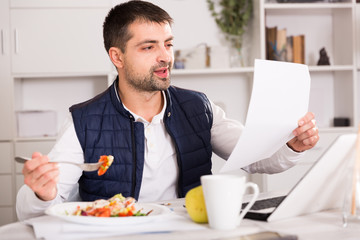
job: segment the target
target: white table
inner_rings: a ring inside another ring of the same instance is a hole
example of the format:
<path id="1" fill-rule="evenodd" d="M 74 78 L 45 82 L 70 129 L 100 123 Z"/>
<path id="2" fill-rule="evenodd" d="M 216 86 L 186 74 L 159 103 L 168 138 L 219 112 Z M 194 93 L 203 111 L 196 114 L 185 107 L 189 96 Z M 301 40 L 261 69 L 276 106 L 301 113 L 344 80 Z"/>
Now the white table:
<path id="1" fill-rule="evenodd" d="M 287 234 L 297 235 L 299 240 L 326 240 L 351 240 L 360 239 L 360 222 L 345 228 L 342 227 L 342 223 L 341 212 L 336 210 L 321 212 L 289 219 L 269 223 L 244 219 L 240 227 L 231 231 L 218 231 L 207 228 L 207 224 L 203 225 L 205 229 L 186 231 L 178 231 L 144 234 L 137 234 L 107 237 L 102 239 L 124 239 L 135 240 L 139 239 L 144 240 L 163 240 L 174 239 L 172 240 L 183 239 L 190 240 L 194 239 L 199 240 L 204 239 L 225 239 L 225 237 L 238 236 L 263 231 L 275 231 Z M 36 238 L 32 227 L 22 222 L 17 222 L 0 227 L 0 239 L 11 239 L 32 240 Z M 183 207 L 183 200 L 173 201 L 171 206 L 175 211 L 175 213 L 183 216 L 191 221 Z M 56 239 L 61 239 L 61 235 L 55 235 Z"/>

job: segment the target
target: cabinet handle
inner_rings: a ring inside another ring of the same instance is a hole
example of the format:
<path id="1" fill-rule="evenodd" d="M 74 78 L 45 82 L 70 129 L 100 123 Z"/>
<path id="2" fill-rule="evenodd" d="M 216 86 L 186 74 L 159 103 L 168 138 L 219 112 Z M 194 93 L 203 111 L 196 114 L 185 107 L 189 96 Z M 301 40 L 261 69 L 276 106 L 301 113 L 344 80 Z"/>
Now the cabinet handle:
<path id="1" fill-rule="evenodd" d="M 15 44 L 15 54 L 18 54 L 19 50 L 18 34 L 18 33 L 17 29 L 14 30 Z"/>
<path id="2" fill-rule="evenodd" d="M 4 55 L 5 55 L 5 51 L 4 38 L 4 31 L 5 30 L 1 29 L 1 40 L 0 38 L 1 44 L 1 54 Z"/>

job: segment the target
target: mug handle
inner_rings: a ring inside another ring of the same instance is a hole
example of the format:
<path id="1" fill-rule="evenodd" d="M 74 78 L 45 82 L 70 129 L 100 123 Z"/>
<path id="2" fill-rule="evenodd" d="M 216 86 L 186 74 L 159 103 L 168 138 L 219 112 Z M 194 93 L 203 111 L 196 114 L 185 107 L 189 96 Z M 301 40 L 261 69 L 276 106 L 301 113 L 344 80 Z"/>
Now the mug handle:
<path id="1" fill-rule="evenodd" d="M 247 182 L 245 185 L 245 189 L 249 188 L 249 187 L 253 189 L 254 193 L 253 192 L 253 196 L 251 200 L 247 205 L 242 211 L 240 215 L 239 216 L 239 224 L 244 217 L 247 212 L 248 212 L 255 202 L 259 194 L 259 189 L 257 184 L 251 182 Z"/>

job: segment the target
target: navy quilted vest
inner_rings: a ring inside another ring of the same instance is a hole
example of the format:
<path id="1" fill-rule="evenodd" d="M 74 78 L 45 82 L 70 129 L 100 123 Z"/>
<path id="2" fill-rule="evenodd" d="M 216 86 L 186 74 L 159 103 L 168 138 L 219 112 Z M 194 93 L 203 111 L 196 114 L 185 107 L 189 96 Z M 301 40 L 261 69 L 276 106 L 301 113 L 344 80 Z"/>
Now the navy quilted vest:
<path id="1" fill-rule="evenodd" d="M 133 116 L 124 108 L 117 94 L 118 79 L 103 93 L 83 103 L 77 104 L 70 108 L 72 115 L 77 136 L 83 150 L 85 162 L 97 162 L 101 155 L 114 155 L 114 161 L 112 165 L 104 175 L 98 177 L 97 172 L 84 172 L 79 180 L 79 189 L 80 197 L 85 201 L 91 201 L 102 198 L 108 198 L 118 193 L 128 196 L 139 197 L 144 163 L 144 127 L 142 123 L 134 121 Z M 204 94 L 171 86 L 166 92 L 167 102 L 167 108 L 164 115 L 164 122 L 167 130 L 175 144 L 179 172 L 178 187 L 178 197 L 184 197 L 187 191 L 196 186 L 200 185 L 200 176 L 211 173 L 211 163 L 212 149 L 211 144 L 212 110 L 208 99 Z"/>

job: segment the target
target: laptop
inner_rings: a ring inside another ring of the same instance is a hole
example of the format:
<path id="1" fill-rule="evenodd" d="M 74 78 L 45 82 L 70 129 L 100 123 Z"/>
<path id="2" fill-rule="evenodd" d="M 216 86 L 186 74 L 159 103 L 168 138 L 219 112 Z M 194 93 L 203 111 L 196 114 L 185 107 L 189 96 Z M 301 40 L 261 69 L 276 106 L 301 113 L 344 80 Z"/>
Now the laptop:
<path id="1" fill-rule="evenodd" d="M 270 222 L 321 211 L 329 209 L 341 208 L 343 203 L 346 186 L 346 179 L 345 175 L 352 160 L 355 156 L 355 147 L 357 134 L 345 134 L 338 137 L 313 165 L 310 169 L 290 191 L 286 196 L 279 196 L 257 201 L 245 216 L 245 218 Z M 246 206 L 247 202 L 242 205 Z M 267 204 L 275 204 L 272 206 Z"/>

